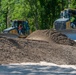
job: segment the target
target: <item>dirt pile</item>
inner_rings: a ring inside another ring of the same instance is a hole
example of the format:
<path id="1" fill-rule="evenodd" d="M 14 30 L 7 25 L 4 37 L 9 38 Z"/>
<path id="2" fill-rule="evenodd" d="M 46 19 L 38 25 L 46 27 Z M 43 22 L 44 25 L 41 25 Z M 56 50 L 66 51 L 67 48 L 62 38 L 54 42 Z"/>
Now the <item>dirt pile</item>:
<path id="1" fill-rule="evenodd" d="M 21 38 L 7 38 L 7 37 L 0 36 L 0 64 L 6 64 L 6 63 L 20 63 L 20 62 L 40 62 L 40 61 L 47 61 L 48 62 L 56 63 L 56 64 L 70 64 L 70 65 L 76 65 L 76 47 L 75 47 L 75 42 L 66 37 L 64 34 L 58 33 L 56 31 L 54 32 L 54 31 L 50 31 L 50 30 L 39 30 L 39 31 L 36 31 L 27 37 L 27 38 L 30 38 L 30 39 L 21 39 Z M 58 42 L 56 41 L 57 38 L 59 40 L 60 39 L 62 42 L 68 45 L 61 45 L 62 43 L 61 42 Z M 35 38 L 33 36 L 35 36 L 36 37 L 37 36 L 37 38 L 36 39 L 31 39 L 31 38 Z M 64 41 L 62 41 L 63 37 L 65 37 L 64 40 L 66 40 L 66 41 L 64 42 Z M 55 38 L 55 36 L 57 36 L 58 35 L 58 37 Z M 58 38 L 58 37 L 62 37 L 62 38 Z M 74 46 L 70 46 L 70 45 L 74 45 Z M 38 37 L 37 35 L 39 35 Z M 61 36 L 59 36 L 60 34 Z M 39 38 L 38 40 L 37 38 Z M 40 36 L 40 38 L 39 37 Z M 43 39 L 41 40 L 41 39 Z M 69 40 L 67 41 L 67 40 Z M 51 41 L 49 42 L 49 41 Z M 68 42 L 70 42 L 68 43 Z M 61 43 L 59 44 L 59 43 Z M 42 34 L 42 35 L 41 34 Z M 56 34 L 56 35 L 55 34 Z M 41 37 L 42 36 L 42 37 Z M 37 40 L 36 39 L 37 39 Z M 65 42 L 66 42 L 66 43 Z M 70 43 L 70 44 L 69 44 Z"/>
<path id="2" fill-rule="evenodd" d="M 68 38 L 66 35 L 59 32 L 52 30 L 54 31 L 48 30 L 38 30 L 34 32 L 25 39 L 36 40 L 41 40 L 46 41 L 51 43 L 52 41 L 58 44 L 70 45 L 73 46 L 71 45 L 76 45 L 76 42 Z"/>

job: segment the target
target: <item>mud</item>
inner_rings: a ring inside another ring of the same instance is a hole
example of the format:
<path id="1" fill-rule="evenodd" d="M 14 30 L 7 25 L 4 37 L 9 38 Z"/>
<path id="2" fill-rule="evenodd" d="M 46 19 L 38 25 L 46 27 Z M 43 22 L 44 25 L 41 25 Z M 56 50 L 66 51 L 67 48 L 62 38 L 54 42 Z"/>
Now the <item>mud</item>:
<path id="1" fill-rule="evenodd" d="M 56 31 L 46 30 L 38 30 L 36 31 L 31 34 L 26 38 L 13 38 L 5 37 L 1 35 L 0 36 L 0 64 L 16 63 L 27 62 L 36 62 L 45 61 L 57 64 L 65 64 L 76 65 L 76 42 L 75 42 L 67 37 L 67 36 L 61 33 Z"/>

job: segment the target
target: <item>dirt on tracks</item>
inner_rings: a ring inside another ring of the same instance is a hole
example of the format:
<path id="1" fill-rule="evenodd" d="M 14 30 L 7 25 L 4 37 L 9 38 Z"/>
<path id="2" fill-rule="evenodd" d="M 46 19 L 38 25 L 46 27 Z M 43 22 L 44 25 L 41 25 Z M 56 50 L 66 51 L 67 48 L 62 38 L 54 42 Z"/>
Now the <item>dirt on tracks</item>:
<path id="1" fill-rule="evenodd" d="M 76 63 L 76 42 L 75 42 L 67 37 L 67 36 L 63 34 L 56 31 L 46 30 L 38 30 L 29 35 L 26 39 L 22 38 L 11 38 L 0 36 L 0 64 L 16 63 L 27 62 L 36 62 L 45 61 L 54 63 L 59 64 L 66 64 L 75 65 Z"/>

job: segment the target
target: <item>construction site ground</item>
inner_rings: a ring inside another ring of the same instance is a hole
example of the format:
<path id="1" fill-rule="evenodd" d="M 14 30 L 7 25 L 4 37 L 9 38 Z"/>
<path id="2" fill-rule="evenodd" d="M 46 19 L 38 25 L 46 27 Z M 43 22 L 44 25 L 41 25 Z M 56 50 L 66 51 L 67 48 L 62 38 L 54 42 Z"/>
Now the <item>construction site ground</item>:
<path id="1" fill-rule="evenodd" d="M 6 36 L 5 36 L 1 34 L 0 37 L 0 64 L 18 63 L 25 62 L 37 62 L 35 63 L 42 61 L 44 61 L 57 64 L 61 65 L 62 64 L 67 65 L 65 64 L 70 65 L 76 65 L 76 42 L 70 39 L 65 35 L 59 32 L 50 30 L 38 30 L 32 33 L 26 38 L 16 38 L 18 37 L 14 38 L 8 37 L 10 35 Z"/>

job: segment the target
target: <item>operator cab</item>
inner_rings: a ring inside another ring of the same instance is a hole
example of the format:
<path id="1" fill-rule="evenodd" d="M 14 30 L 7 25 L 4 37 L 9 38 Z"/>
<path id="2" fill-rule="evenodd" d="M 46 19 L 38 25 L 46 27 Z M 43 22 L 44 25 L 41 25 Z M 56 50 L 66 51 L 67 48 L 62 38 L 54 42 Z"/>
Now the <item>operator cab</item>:
<path id="1" fill-rule="evenodd" d="M 60 18 L 69 18 L 70 17 L 69 12 L 69 10 L 63 10 L 65 11 L 61 11 L 60 16 Z"/>
<path id="2" fill-rule="evenodd" d="M 70 9 L 66 9 L 62 11 L 61 10 L 60 17 L 61 18 L 68 18 L 72 17 L 72 15 L 76 16 L 76 10 Z"/>
<path id="3" fill-rule="evenodd" d="M 22 27 L 21 31 L 23 35 L 29 35 L 30 29 L 29 25 L 27 21 L 17 20 L 13 20 L 12 23 L 11 27 L 8 28 L 3 31 L 3 33 L 7 33 L 20 35 L 19 34 L 19 28 L 18 30 L 20 23 L 22 26 Z"/>
<path id="4" fill-rule="evenodd" d="M 20 23 L 22 26 L 22 30 L 21 31 L 23 34 L 28 33 L 29 29 L 29 26 L 27 21 L 24 21 L 16 20 L 12 22 L 12 27 L 16 28 L 18 33 L 19 33 L 19 30 L 18 30 Z"/>

